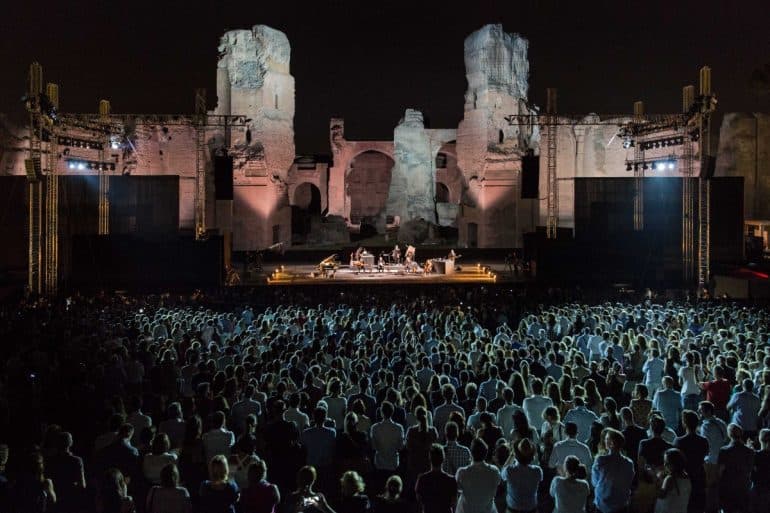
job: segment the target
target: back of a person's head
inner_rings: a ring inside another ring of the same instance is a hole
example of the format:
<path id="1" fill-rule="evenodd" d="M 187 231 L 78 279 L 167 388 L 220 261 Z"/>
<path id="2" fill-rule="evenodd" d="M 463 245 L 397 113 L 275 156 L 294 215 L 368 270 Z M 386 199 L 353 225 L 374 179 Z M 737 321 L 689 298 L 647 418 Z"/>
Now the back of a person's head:
<path id="1" fill-rule="evenodd" d="M 177 466 L 173 463 L 169 463 L 162 468 L 160 474 L 160 482 L 162 487 L 169 488 L 175 488 L 178 486 L 180 478 L 179 473 Z"/>
<path id="2" fill-rule="evenodd" d="M 534 395 L 542 395 L 543 391 L 543 381 L 538 378 L 536 378 L 532 380 L 531 387 Z"/>
<path id="3" fill-rule="evenodd" d="M 170 419 L 176 419 L 182 417 L 182 408 L 180 403 L 175 401 L 171 403 L 168 407 L 167 413 Z"/>
<path id="4" fill-rule="evenodd" d="M 620 416 L 624 424 L 627 426 L 634 424 L 633 411 L 628 407 L 626 406 L 620 409 Z"/>
<path id="5" fill-rule="evenodd" d="M 441 392 L 442 396 L 447 403 L 452 402 L 455 396 L 455 391 L 454 387 L 450 384 L 446 384 L 442 386 Z"/>
<path id="6" fill-rule="evenodd" d="M 742 385 L 743 390 L 750 393 L 753 392 L 754 386 L 754 384 L 752 380 L 747 378 L 743 380 Z"/>
<path id="7" fill-rule="evenodd" d="M 650 421 L 650 428 L 652 432 L 656 436 L 660 436 L 665 431 L 666 425 L 665 421 L 662 416 L 657 415 L 653 415 Z"/>
<path id="8" fill-rule="evenodd" d="M 267 472 L 267 467 L 265 461 L 262 459 L 258 459 L 258 460 L 250 464 L 247 471 L 247 478 L 250 485 L 256 484 L 266 478 Z"/>
<path id="9" fill-rule="evenodd" d="M 403 488 L 403 483 L 401 479 L 398 475 L 391 475 L 387 480 L 385 486 L 385 490 L 389 497 L 394 498 L 399 497 Z"/>
<path id="10" fill-rule="evenodd" d="M 392 403 L 388 401 L 384 401 L 381 406 L 381 413 L 384 419 L 391 419 L 394 413 L 394 407 Z"/>
<path id="11" fill-rule="evenodd" d="M 450 441 L 454 441 L 458 439 L 459 433 L 459 428 L 458 424 L 452 421 L 450 421 L 445 424 L 444 430 L 446 439 Z"/>
<path id="12" fill-rule="evenodd" d="M 313 419 L 314 423 L 321 427 L 324 424 L 327 417 L 327 409 L 321 405 L 314 407 L 313 414 Z"/>
<path id="13" fill-rule="evenodd" d="M 699 409 L 702 414 L 709 417 L 713 415 L 715 410 L 713 403 L 709 401 L 703 401 L 699 403 Z"/>
<path id="14" fill-rule="evenodd" d="M 123 423 L 120 427 L 118 431 L 118 439 L 130 439 L 134 433 L 134 426 L 128 423 Z"/>
<path id="15" fill-rule="evenodd" d="M 157 455 L 163 454 L 169 451 L 170 447 L 170 441 L 168 436 L 164 433 L 157 433 L 153 438 L 151 444 L 151 450 L 152 454 Z"/>
<path id="16" fill-rule="evenodd" d="M 682 423 L 684 427 L 688 430 L 693 432 L 696 430 L 699 423 L 699 418 L 697 413 L 691 410 L 687 409 L 682 411 Z"/>
<path id="17" fill-rule="evenodd" d="M 574 438 L 577 436 L 578 432 L 578 427 L 576 423 L 571 421 L 565 423 L 565 432 L 569 438 Z"/>
<path id="18" fill-rule="evenodd" d="M 317 474 L 316 470 L 314 466 L 307 465 L 299 469 L 297 473 L 297 485 L 299 489 L 310 487 L 315 483 Z"/>
<path id="19" fill-rule="evenodd" d="M 739 425 L 735 423 L 731 423 L 728 427 L 728 435 L 730 439 L 735 442 L 739 442 L 743 440 L 743 430 Z"/>
<path id="20" fill-rule="evenodd" d="M 435 443 L 430 446 L 429 454 L 431 465 L 434 467 L 441 467 L 445 459 L 445 455 L 444 448 L 439 444 Z"/>
<path id="21" fill-rule="evenodd" d="M 523 438 L 516 444 L 514 452 L 515 457 L 519 464 L 524 465 L 529 465 L 533 461 L 536 450 L 535 446 L 532 443 L 529 439 Z"/>
<path id="22" fill-rule="evenodd" d="M 482 439 L 476 438 L 472 441 L 470 449 L 473 461 L 478 462 L 483 461 L 486 459 L 488 452 L 488 446 Z"/>
<path id="23" fill-rule="evenodd" d="M 227 459 L 224 455 L 219 454 L 211 458 L 208 466 L 209 472 L 209 476 L 212 481 L 227 481 L 229 474 L 229 467 Z"/>
<path id="24" fill-rule="evenodd" d="M 224 428 L 225 426 L 226 417 L 224 412 L 220 410 L 213 412 L 211 418 L 212 426 L 215 428 Z"/>

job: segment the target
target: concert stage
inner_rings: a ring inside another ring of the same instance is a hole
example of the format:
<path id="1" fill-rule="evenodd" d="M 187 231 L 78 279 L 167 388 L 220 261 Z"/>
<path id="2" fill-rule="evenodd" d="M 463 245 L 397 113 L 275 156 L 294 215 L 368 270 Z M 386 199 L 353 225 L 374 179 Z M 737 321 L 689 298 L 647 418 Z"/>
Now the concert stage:
<path id="1" fill-rule="evenodd" d="M 406 273 L 403 265 L 386 265 L 383 271 L 375 269 L 359 271 L 347 265 L 341 265 L 334 273 L 330 273 L 325 277 L 319 273 L 317 264 L 278 265 L 266 279 L 268 285 L 344 285 L 423 284 L 483 284 L 507 282 L 531 282 L 529 273 L 514 273 L 506 271 L 503 263 L 483 264 L 463 265 L 453 273 Z"/>

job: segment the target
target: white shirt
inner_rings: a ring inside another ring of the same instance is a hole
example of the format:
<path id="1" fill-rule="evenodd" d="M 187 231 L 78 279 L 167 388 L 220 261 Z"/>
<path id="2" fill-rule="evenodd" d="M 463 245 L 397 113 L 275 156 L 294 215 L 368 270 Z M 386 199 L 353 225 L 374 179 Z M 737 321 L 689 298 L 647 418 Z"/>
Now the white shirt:
<path id="1" fill-rule="evenodd" d="M 592 457 L 590 449 L 587 445 L 575 439 L 567 438 L 568 439 L 556 443 L 553 448 L 549 461 L 549 467 L 554 468 L 559 466 L 563 466 L 567 456 L 574 455 L 587 468 L 591 468 L 592 462 Z"/>
<path id="2" fill-rule="evenodd" d="M 497 423 L 503 432 L 504 435 L 507 439 L 513 427 L 513 415 L 515 411 L 523 409 L 514 403 L 509 405 L 506 405 L 500 408 L 497 413 Z"/>
<path id="3" fill-rule="evenodd" d="M 543 419 L 542 414 L 546 408 L 553 405 L 552 400 L 548 397 L 540 395 L 535 395 L 524 399 L 522 405 L 524 411 L 531 426 L 538 426 Z"/>
<path id="4" fill-rule="evenodd" d="M 371 426 L 371 442 L 372 446 L 375 451 L 374 465 L 377 469 L 386 470 L 397 470 L 399 463 L 399 452 L 404 446 L 404 431 L 402 426 L 393 422 L 391 419 L 386 419 Z"/>
<path id="5" fill-rule="evenodd" d="M 502 479 L 500 473 L 496 467 L 485 462 L 473 462 L 469 466 L 461 468 L 457 471 L 456 478 L 459 495 L 456 513 L 497 513 L 497 509 L 494 501 L 498 486 Z"/>
<path id="6" fill-rule="evenodd" d="M 309 417 L 303 412 L 296 408 L 288 408 L 283 415 L 284 420 L 294 422 L 300 433 L 309 426 Z"/>
<path id="7" fill-rule="evenodd" d="M 558 476 L 552 480 L 550 488 L 550 494 L 555 500 L 555 508 L 552 513 L 585 513 L 585 509 L 590 489 L 587 481 L 579 479 L 570 479 Z"/>
<path id="8" fill-rule="evenodd" d="M 663 360 L 659 358 L 654 358 L 651 360 L 647 360 L 643 366 L 643 371 L 645 374 L 644 384 L 648 387 L 650 393 L 652 393 L 659 388 L 662 378 L 665 366 L 665 364 Z"/>
<path id="9" fill-rule="evenodd" d="M 696 377 L 696 371 L 695 367 L 689 366 L 679 368 L 678 375 L 682 382 L 681 394 L 683 397 L 689 395 L 699 395 L 701 392 Z"/>
<path id="10" fill-rule="evenodd" d="M 144 455 L 142 466 L 144 476 L 151 484 L 160 484 L 161 480 L 160 478 L 161 470 L 168 464 L 177 462 L 177 456 L 173 453 L 168 452 L 166 453 L 157 455 L 151 454 Z"/>
<path id="11" fill-rule="evenodd" d="M 202 439 L 204 447 L 204 452 L 207 463 L 213 457 L 220 454 L 226 456 L 230 455 L 232 446 L 235 444 L 235 438 L 233 432 L 222 428 L 217 429 L 213 429 L 203 434 Z"/>

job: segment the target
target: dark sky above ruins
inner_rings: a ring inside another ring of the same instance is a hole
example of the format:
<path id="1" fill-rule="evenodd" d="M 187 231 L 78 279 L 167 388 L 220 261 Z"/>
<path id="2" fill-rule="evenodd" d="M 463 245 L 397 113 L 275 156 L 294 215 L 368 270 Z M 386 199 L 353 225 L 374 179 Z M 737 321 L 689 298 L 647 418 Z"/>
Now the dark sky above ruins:
<path id="1" fill-rule="evenodd" d="M 681 86 L 696 82 L 699 66 L 710 64 L 720 112 L 770 110 L 770 94 L 760 95 L 749 86 L 752 71 L 770 62 L 770 10 L 763 1 L 660 1 L 486 0 L 433 2 L 428 0 L 336 1 L 249 0 L 200 1 L 7 1 L 0 12 L 0 111 L 20 117 L 28 63 L 36 59 L 44 66 L 44 80 L 60 83 L 62 110 L 70 112 L 96 112 L 99 98 L 111 99 L 114 112 L 171 113 L 192 112 L 194 87 L 208 87 L 210 105 L 215 103 L 215 71 L 218 39 L 225 30 L 265 24 L 286 32 L 292 47 L 291 71 L 296 81 L 295 133 L 298 153 L 328 153 L 328 118 L 344 116 L 348 139 L 392 139 L 392 130 L 407 107 L 422 109 L 433 127 L 455 127 L 463 114 L 464 77 L 463 42 L 466 35 L 488 23 L 502 23 L 506 32 L 519 32 L 530 41 L 530 101 L 543 105 L 546 87 L 558 87 L 560 112 L 630 112 L 634 100 L 644 99 L 648 112 L 671 112 L 680 109 Z"/>

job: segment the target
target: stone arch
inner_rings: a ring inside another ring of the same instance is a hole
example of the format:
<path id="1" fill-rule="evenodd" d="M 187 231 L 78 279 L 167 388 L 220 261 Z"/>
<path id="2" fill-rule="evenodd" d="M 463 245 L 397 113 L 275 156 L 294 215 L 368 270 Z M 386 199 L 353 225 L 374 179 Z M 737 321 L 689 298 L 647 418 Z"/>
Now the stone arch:
<path id="1" fill-rule="evenodd" d="M 321 192 L 319 187 L 315 183 L 308 181 L 304 181 L 298 184 L 297 184 L 292 187 L 290 200 L 292 205 L 304 210 L 308 210 L 312 213 L 320 214 L 322 206 L 321 203 Z"/>
<path id="2" fill-rule="evenodd" d="M 355 154 L 350 160 L 345 172 L 345 196 L 347 217 L 353 225 L 360 223 L 365 219 L 373 219 L 383 214 L 385 209 L 392 175 L 392 170 L 395 163 L 392 155 L 377 149 L 369 149 Z"/>
<path id="3" fill-rule="evenodd" d="M 436 203 L 449 203 L 451 195 L 449 187 L 444 183 L 437 180 L 436 183 Z"/>
<path id="4" fill-rule="evenodd" d="M 443 184 L 448 190 L 448 199 L 444 202 L 457 204 L 461 201 L 462 191 L 466 188 L 464 176 L 457 163 L 456 146 L 456 142 L 453 140 L 445 143 L 437 150 L 435 158 L 436 162 L 436 196 L 439 196 L 438 191 L 439 183 Z M 438 166 L 439 163 L 444 164 L 443 168 Z"/>
<path id="5" fill-rule="evenodd" d="M 321 192 L 317 185 L 310 181 L 305 181 L 294 185 L 289 193 L 289 198 L 291 206 L 291 222 L 292 244 L 301 244 L 305 243 L 313 228 L 313 224 L 319 222 L 322 208 L 322 199 Z"/>

